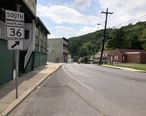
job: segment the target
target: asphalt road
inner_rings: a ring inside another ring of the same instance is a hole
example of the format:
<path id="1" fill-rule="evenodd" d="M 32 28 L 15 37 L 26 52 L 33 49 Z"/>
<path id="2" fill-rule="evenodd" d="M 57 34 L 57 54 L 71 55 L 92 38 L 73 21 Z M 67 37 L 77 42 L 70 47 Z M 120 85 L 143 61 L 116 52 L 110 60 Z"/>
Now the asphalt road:
<path id="1" fill-rule="evenodd" d="M 26 99 L 9 115 L 12 116 L 146 116 L 146 73 L 134 72 L 116 69 L 99 66 L 97 66 L 90 64 L 66 64 L 54 73 Z"/>

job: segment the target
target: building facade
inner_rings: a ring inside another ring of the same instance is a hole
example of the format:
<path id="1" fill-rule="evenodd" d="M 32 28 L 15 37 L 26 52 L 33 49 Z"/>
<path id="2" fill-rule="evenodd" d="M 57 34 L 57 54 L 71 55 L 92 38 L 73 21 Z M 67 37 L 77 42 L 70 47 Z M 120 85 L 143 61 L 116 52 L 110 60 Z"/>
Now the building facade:
<path id="1" fill-rule="evenodd" d="M 63 37 L 64 38 L 58 38 L 48 39 L 48 61 L 51 62 L 67 62 L 68 58 L 68 40 L 67 39 Z"/>
<path id="2" fill-rule="evenodd" d="M 117 49 L 112 51 L 108 54 L 107 59 L 108 62 L 112 62 L 127 63 L 146 63 L 146 51 L 144 50 L 139 50 L 125 49 Z"/>
<path id="3" fill-rule="evenodd" d="M 8 40 L 6 28 L 6 20 L 5 16 L 6 14 L 6 10 L 10 10 L 11 11 L 16 12 L 16 8 L 17 10 L 19 6 L 19 12 L 25 13 L 24 14 L 24 19 L 25 17 L 24 24 L 24 38 L 20 39 L 23 41 L 23 49 L 21 50 L 19 50 L 19 76 L 21 76 L 30 71 L 34 69 L 42 66 L 46 64 L 47 60 L 47 35 L 50 34 L 50 33 L 42 22 L 36 15 L 36 7 L 37 1 L 35 0 L 2 0 L 0 3 L 0 67 L 0 86 L 5 85 L 3 84 L 7 83 L 13 79 L 13 70 L 15 70 L 15 59 L 14 50 L 9 50 L 8 47 Z"/>

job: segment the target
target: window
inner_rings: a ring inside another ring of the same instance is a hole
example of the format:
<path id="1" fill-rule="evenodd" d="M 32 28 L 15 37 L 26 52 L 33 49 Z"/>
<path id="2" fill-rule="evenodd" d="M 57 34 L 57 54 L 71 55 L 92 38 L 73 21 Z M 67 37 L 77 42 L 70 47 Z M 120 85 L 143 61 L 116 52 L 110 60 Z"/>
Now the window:
<path id="1" fill-rule="evenodd" d="M 5 22 L 5 11 L 2 7 L 0 10 L 0 20 L 4 22 Z"/>
<path id="2" fill-rule="evenodd" d="M 123 60 L 125 60 L 125 57 L 123 55 Z"/>
<path id="3" fill-rule="evenodd" d="M 35 32 L 37 37 L 39 37 L 39 32 L 37 28 L 35 26 Z"/>
<path id="4" fill-rule="evenodd" d="M 52 42 L 48 42 L 48 48 L 51 49 L 52 49 Z"/>
<path id="5" fill-rule="evenodd" d="M 0 38 L 5 39 L 6 39 L 6 32 L 5 19 L 5 11 L 2 7 L 0 10 Z"/>
<path id="6" fill-rule="evenodd" d="M 5 23 L 1 21 L 0 22 L 0 38 L 6 39 L 6 30 L 5 32 L 6 28 Z"/>
<path id="7" fill-rule="evenodd" d="M 114 56 L 114 59 L 117 60 L 118 60 L 118 56 Z"/>
<path id="8" fill-rule="evenodd" d="M 30 35 L 29 31 L 30 30 L 25 30 L 25 39 L 29 39 L 29 33 Z"/>

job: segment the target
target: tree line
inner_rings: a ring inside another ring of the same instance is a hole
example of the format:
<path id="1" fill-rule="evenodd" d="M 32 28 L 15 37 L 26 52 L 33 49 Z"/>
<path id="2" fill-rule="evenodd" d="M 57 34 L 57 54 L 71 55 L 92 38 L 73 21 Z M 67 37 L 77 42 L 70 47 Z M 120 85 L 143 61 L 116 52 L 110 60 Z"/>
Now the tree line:
<path id="1" fill-rule="evenodd" d="M 109 28 L 107 29 L 106 38 L 104 49 L 107 50 L 113 50 L 117 48 L 126 49 L 133 49 L 142 50 L 146 50 L 146 22 L 139 22 L 135 24 L 129 24 L 120 28 Z M 92 33 L 88 33 L 88 34 L 76 37 L 69 38 L 69 52 L 71 55 L 74 61 L 76 61 L 81 57 L 89 57 L 94 54 L 101 51 L 102 41 L 104 29 Z"/>

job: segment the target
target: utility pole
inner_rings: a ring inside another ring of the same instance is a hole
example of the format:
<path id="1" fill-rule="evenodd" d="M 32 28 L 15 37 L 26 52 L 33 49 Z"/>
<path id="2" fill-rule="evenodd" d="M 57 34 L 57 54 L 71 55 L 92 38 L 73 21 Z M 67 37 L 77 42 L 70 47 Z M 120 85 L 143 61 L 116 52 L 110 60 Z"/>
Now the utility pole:
<path id="1" fill-rule="evenodd" d="M 94 63 L 94 58 L 95 46 L 95 39 L 93 39 L 93 45 L 94 43 L 93 50 L 93 65 Z"/>
<path id="2" fill-rule="evenodd" d="M 108 12 L 108 8 L 107 7 L 106 12 L 100 12 L 106 14 L 105 25 L 104 31 L 104 35 L 102 41 L 102 45 L 101 54 L 100 58 L 99 65 L 102 64 L 103 54 L 104 49 L 104 45 L 106 37 L 106 32 L 107 22 L 108 14 L 113 14 L 113 12 Z"/>

